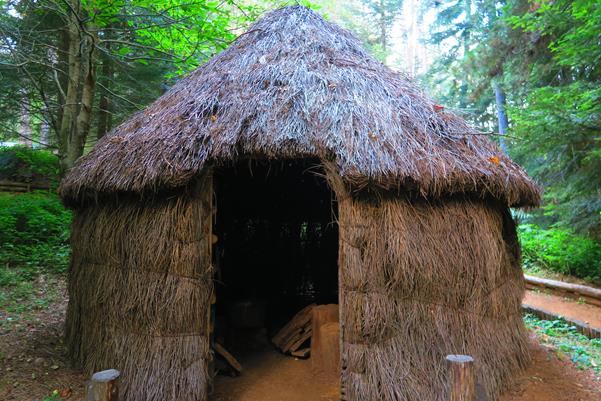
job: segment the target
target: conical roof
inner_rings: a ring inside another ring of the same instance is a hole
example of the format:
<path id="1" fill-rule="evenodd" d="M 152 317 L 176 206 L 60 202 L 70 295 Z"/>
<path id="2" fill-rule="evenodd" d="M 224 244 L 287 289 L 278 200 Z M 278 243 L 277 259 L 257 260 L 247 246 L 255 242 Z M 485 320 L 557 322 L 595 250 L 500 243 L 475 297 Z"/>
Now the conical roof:
<path id="1" fill-rule="evenodd" d="M 224 163 L 246 157 L 268 158 L 272 159 L 314 157 L 331 162 L 344 181 L 355 187 L 374 185 L 387 189 L 404 187 L 430 197 L 461 193 L 497 198 L 513 206 L 530 206 L 538 204 L 540 197 L 538 188 L 518 165 L 504 155 L 494 143 L 468 126 L 461 118 L 436 106 L 406 77 L 391 70 L 370 56 L 352 34 L 303 6 L 293 6 L 270 12 L 232 43 L 230 47 L 184 78 L 148 107 L 133 116 L 99 141 L 89 154 L 81 158 L 63 181 L 59 192 L 65 200 L 73 201 L 99 193 L 122 192 L 151 192 L 185 185 L 208 165 Z"/>

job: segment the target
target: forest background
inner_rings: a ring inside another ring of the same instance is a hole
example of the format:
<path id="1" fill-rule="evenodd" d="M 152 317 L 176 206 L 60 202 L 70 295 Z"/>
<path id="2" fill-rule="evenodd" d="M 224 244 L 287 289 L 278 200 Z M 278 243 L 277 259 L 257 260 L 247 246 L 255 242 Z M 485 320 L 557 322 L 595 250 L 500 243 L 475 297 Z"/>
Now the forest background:
<path id="1" fill-rule="evenodd" d="M 572 275 L 593 283 L 601 283 L 601 3 L 596 0 L 318 0 L 301 2 L 355 33 L 377 59 L 417 81 L 439 104 L 459 114 L 496 141 L 544 187 L 544 203 L 540 209 L 516 213 L 527 272 Z M 67 266 L 70 212 L 64 209 L 53 191 L 62 174 L 103 135 L 166 91 L 178 79 L 226 47 L 264 12 L 296 1 L 247 0 L 127 0 L 0 0 L 0 179 L 30 182 L 44 181 L 52 190 L 22 194 L 0 193 L 0 265 L 0 286 L 30 289 L 30 280 L 45 272 L 62 272 Z M 0 291 L 0 306 L 17 298 Z"/>

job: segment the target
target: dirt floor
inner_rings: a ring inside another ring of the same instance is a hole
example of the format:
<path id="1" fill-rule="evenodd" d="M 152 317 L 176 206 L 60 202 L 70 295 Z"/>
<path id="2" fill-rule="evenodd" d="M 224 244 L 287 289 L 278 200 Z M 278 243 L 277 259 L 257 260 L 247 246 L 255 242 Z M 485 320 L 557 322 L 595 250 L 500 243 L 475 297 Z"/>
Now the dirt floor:
<path id="1" fill-rule="evenodd" d="M 527 370 L 517 377 L 511 389 L 502 396 L 500 401 L 601 401 L 601 383 L 595 379 L 594 375 L 590 372 L 576 369 L 572 362 L 566 359 L 560 361 L 555 350 L 546 348 L 538 345 L 533 338 L 532 355 L 532 364 Z"/>
<path id="2" fill-rule="evenodd" d="M 310 360 L 303 360 L 283 355 L 272 349 L 257 352 L 241 361 L 245 370 L 241 376 L 237 377 L 217 376 L 215 383 L 215 390 L 212 400 L 217 401 L 334 401 L 339 399 L 339 387 L 337 378 L 312 373 Z"/>
<path id="3" fill-rule="evenodd" d="M 261 354 L 265 357 L 246 361 L 247 370 L 242 376 L 234 378 L 218 376 L 213 401 L 321 401 L 338 399 L 338 384 L 335 379 L 316 376 L 310 373 L 310 360 L 295 360 L 273 351 Z M 560 360 L 555 351 L 537 344 L 535 338 L 532 338 L 532 365 L 516 378 L 510 390 L 501 397 L 500 401 L 601 401 L 601 385 L 592 373 L 579 370 L 568 360 Z"/>
<path id="4" fill-rule="evenodd" d="M 592 326 L 601 329 L 601 308 L 589 304 L 581 303 L 572 299 L 550 294 L 543 292 L 531 291 L 527 291 L 523 301 L 524 304 L 547 310 L 558 314 L 564 317 L 579 320 Z"/>
<path id="5" fill-rule="evenodd" d="M 60 297 L 48 308 L 31 312 L 26 319 L 8 322 L 6 311 L 0 310 L 0 352 L 0 401 L 27 401 L 42 400 L 55 390 L 69 401 L 83 400 L 83 384 L 86 379 L 85 375 L 69 367 L 62 342 L 62 329 L 66 303 L 64 283 L 59 283 Z M 244 361 L 245 371 L 238 377 L 219 376 L 216 380 L 215 392 L 211 401 L 321 401 L 336 400 L 338 395 L 337 382 L 333 379 L 327 379 L 311 373 L 309 360 L 299 360 L 281 355 L 274 351 L 269 351 L 266 358 L 258 358 L 260 353 L 246 357 Z M 601 401 L 601 384 L 590 371 L 579 370 L 566 358 L 562 360 L 554 350 L 539 346 L 533 341 L 533 365 L 519 377 L 500 401 Z"/>

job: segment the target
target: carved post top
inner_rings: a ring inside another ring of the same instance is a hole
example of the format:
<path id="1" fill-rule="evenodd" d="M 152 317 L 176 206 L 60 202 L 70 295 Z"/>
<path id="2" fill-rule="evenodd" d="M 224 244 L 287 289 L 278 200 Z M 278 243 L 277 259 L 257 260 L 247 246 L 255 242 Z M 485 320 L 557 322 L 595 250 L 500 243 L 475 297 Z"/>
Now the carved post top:
<path id="1" fill-rule="evenodd" d="M 113 369 L 109 369 L 107 370 L 106 370 L 94 373 L 91 378 L 92 382 L 96 382 L 100 383 L 109 382 L 116 379 L 120 376 L 120 372 L 117 370 Z"/>

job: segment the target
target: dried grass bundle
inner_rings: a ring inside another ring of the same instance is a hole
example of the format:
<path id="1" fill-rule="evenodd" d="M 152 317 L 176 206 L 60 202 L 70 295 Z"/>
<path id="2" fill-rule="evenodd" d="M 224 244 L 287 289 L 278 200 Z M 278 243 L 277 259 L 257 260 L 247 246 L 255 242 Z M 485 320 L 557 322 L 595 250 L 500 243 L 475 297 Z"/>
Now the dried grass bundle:
<path id="1" fill-rule="evenodd" d="M 404 199 L 382 199 L 370 202 L 352 199 L 330 174 L 339 200 L 340 254 L 339 261 L 340 310 L 342 346 L 342 381 L 348 401 L 370 400 L 395 401 L 427 400 L 432 401 L 447 401 L 445 355 L 450 354 L 470 354 L 477 360 L 477 377 L 491 399 L 495 400 L 508 383 L 511 375 L 525 367 L 529 360 L 526 333 L 522 320 L 520 305 L 524 288 L 514 223 L 506 206 L 493 202 L 463 199 L 427 202 Z"/>
<path id="2" fill-rule="evenodd" d="M 208 325 L 208 313 L 213 286 L 213 278 L 208 237 L 210 225 L 210 180 L 203 179 L 203 189 L 198 196 L 183 194 L 171 199 L 147 201 L 122 199 L 78 210 L 73 223 L 72 240 L 73 251 L 69 281 L 69 302 L 66 327 L 66 342 L 72 359 L 90 372 L 111 368 L 122 370 L 124 400 L 156 401 L 175 400 L 185 394 L 194 400 L 206 400 L 209 379 L 208 362 L 210 357 Z"/>
<path id="3" fill-rule="evenodd" d="M 60 194 L 70 203 L 101 193 L 122 191 L 152 192 L 160 188 L 173 188 L 185 185 L 208 165 L 236 160 L 241 157 L 288 158 L 314 157 L 333 162 L 339 175 L 348 183 L 356 187 L 375 186 L 387 189 L 409 188 L 425 196 L 438 197 L 444 194 L 473 193 L 480 197 L 492 196 L 515 206 L 529 206 L 539 204 L 539 190 L 520 167 L 503 154 L 498 147 L 451 112 L 441 111 L 405 76 L 392 71 L 369 55 L 351 33 L 327 21 L 307 8 L 295 5 L 269 13 L 225 50 L 182 80 L 142 112 L 138 113 L 101 140 L 88 155 L 81 158 L 62 184 Z"/>

